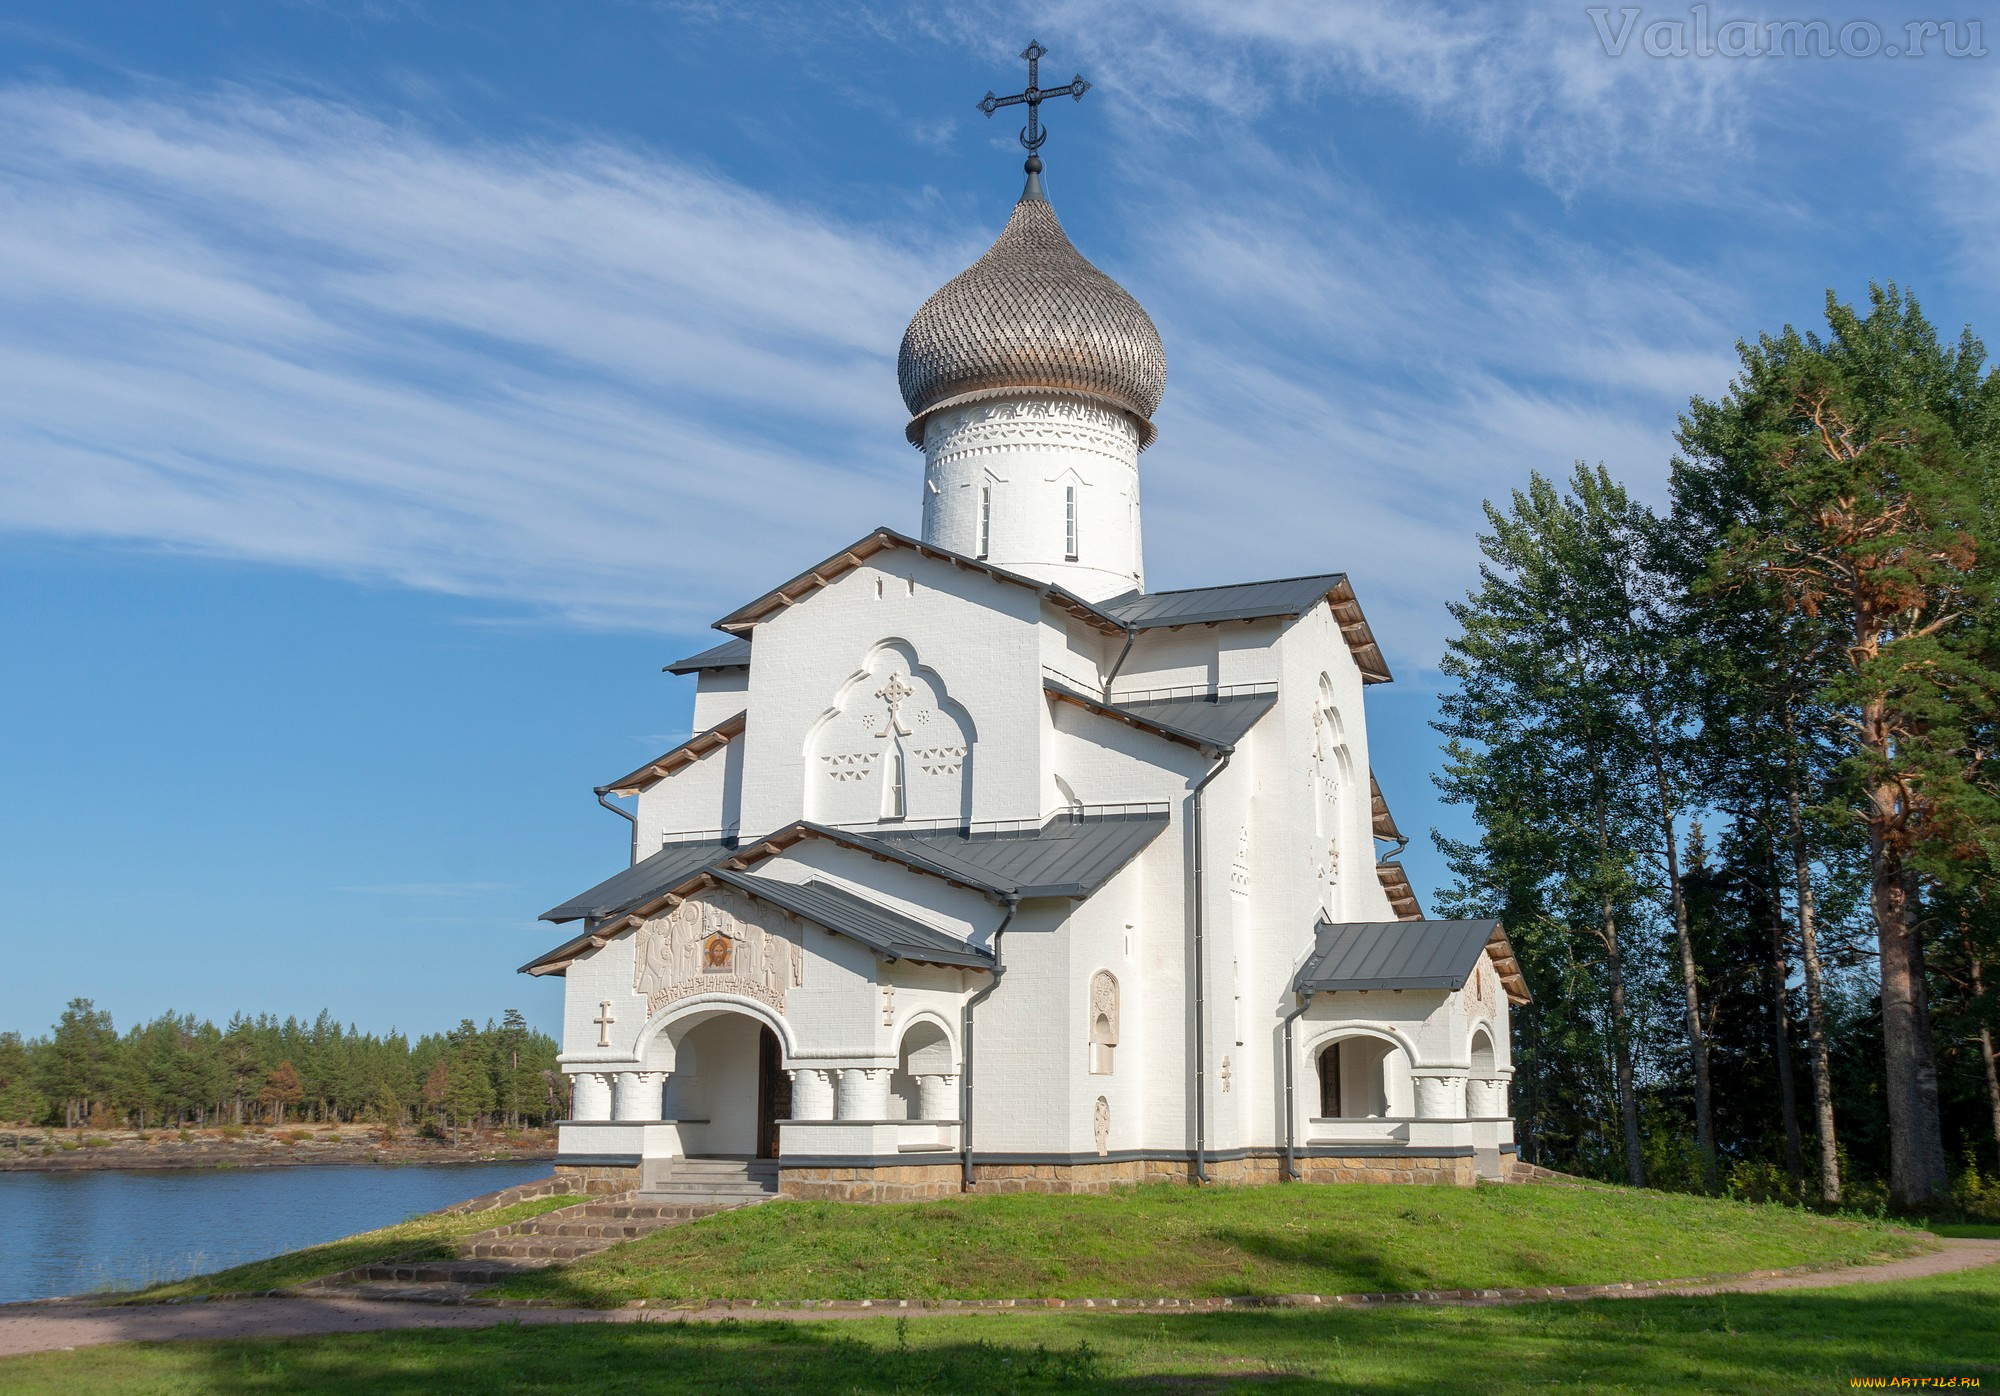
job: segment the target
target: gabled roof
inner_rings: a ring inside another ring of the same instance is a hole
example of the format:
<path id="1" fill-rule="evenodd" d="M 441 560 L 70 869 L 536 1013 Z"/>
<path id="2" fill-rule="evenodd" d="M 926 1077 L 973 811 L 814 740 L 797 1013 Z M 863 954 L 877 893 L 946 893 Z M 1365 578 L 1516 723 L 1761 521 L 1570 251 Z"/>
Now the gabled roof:
<path id="1" fill-rule="evenodd" d="M 998 581 L 1024 587 L 1090 625 L 1110 634 L 1124 633 L 1119 621 L 1068 590 L 923 542 L 887 528 L 880 528 L 805 572 L 713 624 L 715 628 L 734 635 L 748 636 L 757 624 L 863 564 L 868 558 L 888 550 L 901 548 L 964 570 L 982 573 Z"/>
<path id="2" fill-rule="evenodd" d="M 716 868 L 711 876 L 827 929 L 855 940 L 890 962 L 906 959 L 920 963 L 990 969 L 994 963 L 991 952 L 971 945 L 956 936 L 835 885 L 816 879 L 800 884 Z"/>
<path id="3" fill-rule="evenodd" d="M 1377 863 L 1376 869 L 1379 881 L 1399 919 L 1403 921 L 1419 921 L 1423 919 L 1421 907 L 1403 865 L 1391 859 Z"/>
<path id="4" fill-rule="evenodd" d="M 539 919 L 559 923 L 586 918 L 595 920 L 619 915 L 647 903 L 707 866 L 731 854 L 734 845 L 719 839 L 670 843 L 648 857 L 624 869 L 568 901 L 543 913 Z"/>
<path id="5" fill-rule="evenodd" d="M 1110 635 L 1156 628 L 1300 616 L 1323 600 L 1328 602 L 1366 683 L 1390 682 L 1392 677 L 1344 573 L 1151 593 L 1131 592 L 1096 605 L 1063 588 L 932 545 L 887 528 L 878 528 L 866 537 L 713 624 L 716 628 L 748 642 L 756 625 L 855 568 L 882 551 L 899 548 L 1031 590 L 1080 621 Z M 683 673 L 749 664 L 750 653 L 726 644 L 667 666 L 668 672 Z"/>
<path id="6" fill-rule="evenodd" d="M 1527 1003 L 1527 991 L 1498 920 L 1452 920 L 1330 924 L 1322 920 L 1315 929 L 1315 946 L 1293 980 L 1295 991 L 1305 993 L 1347 990 L 1455 990 L 1464 986 L 1483 955 L 1494 960 L 1511 1003 Z"/>
<path id="7" fill-rule="evenodd" d="M 623 795 L 636 793 L 724 747 L 746 730 L 747 711 L 738 713 L 688 740 L 619 780 L 598 788 L 597 792 Z"/>
<path id="8" fill-rule="evenodd" d="M 1207 751 L 1229 750 L 1278 700 L 1275 691 L 1219 696 L 1198 696 L 1133 702 L 1123 701 L 1110 702 L 1054 677 L 1045 676 L 1044 689 L 1050 695 L 1096 714 L 1127 723 L 1179 743 Z"/>
<path id="9" fill-rule="evenodd" d="M 998 901 L 1040 897 L 1089 898 L 1151 843 L 1170 821 L 1164 807 L 1077 814 L 1063 813 L 1036 827 L 1002 830 L 844 830 L 800 821 L 763 838 L 740 843 L 690 841 L 671 844 L 540 917 L 557 923 L 585 919 L 591 929 L 522 968 L 529 973 L 555 973 L 587 947 L 597 946 L 674 901 L 705 876 L 725 871 L 738 874 L 808 838 L 820 839 L 948 881 Z"/>
<path id="10" fill-rule="evenodd" d="M 751 641 L 746 638 L 732 638 L 712 648 L 664 666 L 664 671 L 678 675 L 737 667 L 747 668 L 751 660 Z"/>
<path id="11" fill-rule="evenodd" d="M 1370 774 L 1372 833 L 1374 838 L 1407 844 L 1407 838 L 1400 833 L 1378 784 L 1371 770 Z"/>
<path id="12" fill-rule="evenodd" d="M 1392 678 L 1345 573 L 1156 592 L 1130 592 L 1100 603 L 1101 609 L 1134 630 L 1274 618 L 1291 618 L 1304 614 L 1323 600 L 1329 603 L 1366 683 L 1390 682 Z"/>

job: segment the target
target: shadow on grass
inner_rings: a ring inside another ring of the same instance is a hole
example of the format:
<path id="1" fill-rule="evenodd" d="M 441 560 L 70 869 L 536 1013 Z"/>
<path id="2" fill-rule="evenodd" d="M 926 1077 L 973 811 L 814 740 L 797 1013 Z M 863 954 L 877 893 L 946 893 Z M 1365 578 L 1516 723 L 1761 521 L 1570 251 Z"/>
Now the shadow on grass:
<path id="1" fill-rule="evenodd" d="M 1823 1291 L 1469 1309 L 1238 1312 L 1196 1316 L 1063 1314 L 817 1323 L 631 1324 L 390 1333 L 277 1341 L 123 1346 L 0 1363 L 0 1387 L 19 1394 L 185 1390 L 255 1396 L 267 1393 L 570 1393 L 917 1392 L 986 1393 L 1178 1391 L 1402 1394 L 1411 1390 L 1506 1391 L 1554 1383 L 1590 1390 L 1825 1391 L 1858 1376 L 2000 1376 L 2000 1343 L 1993 1335 L 2000 1267 L 1926 1282 Z"/>

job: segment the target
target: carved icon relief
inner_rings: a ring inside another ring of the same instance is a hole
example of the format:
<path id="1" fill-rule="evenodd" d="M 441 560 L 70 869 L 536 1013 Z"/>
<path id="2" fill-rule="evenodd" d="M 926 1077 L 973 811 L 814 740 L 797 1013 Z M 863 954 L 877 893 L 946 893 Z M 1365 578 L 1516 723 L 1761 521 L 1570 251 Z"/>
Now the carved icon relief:
<path id="1" fill-rule="evenodd" d="M 716 890 L 688 899 L 669 912 L 648 921 L 637 933 L 634 989 L 646 996 L 649 1014 L 678 999 L 699 993 L 726 992 L 754 998 L 782 1013 L 787 989 L 802 984 L 804 956 L 801 934 L 792 918 L 732 890 Z"/>
<path id="2" fill-rule="evenodd" d="M 1100 1157 L 1107 1155 L 1110 1126 L 1110 1107 L 1107 1097 L 1100 1096 L 1096 1099 L 1093 1114 L 1093 1126 L 1097 1152 Z"/>

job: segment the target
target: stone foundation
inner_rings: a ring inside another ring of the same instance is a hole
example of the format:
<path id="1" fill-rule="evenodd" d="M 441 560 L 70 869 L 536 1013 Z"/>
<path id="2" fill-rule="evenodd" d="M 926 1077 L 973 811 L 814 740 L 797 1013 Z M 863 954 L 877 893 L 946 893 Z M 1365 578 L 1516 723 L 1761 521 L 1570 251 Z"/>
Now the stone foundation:
<path id="1" fill-rule="evenodd" d="M 962 1169 L 956 1161 L 949 1163 L 781 1167 L 779 1192 L 784 1198 L 854 1202 L 900 1202 L 929 1200 L 961 1194 Z M 1151 1158 L 1070 1163 L 978 1163 L 974 1169 L 974 1192 L 1085 1194 L 1150 1183 L 1193 1183 L 1195 1170 L 1188 1159 Z M 1355 1183 L 1473 1186 L 1477 1181 L 1475 1161 L 1471 1156 L 1386 1155 L 1347 1157 L 1298 1157 L 1303 1182 L 1316 1184 Z M 1283 1157 L 1274 1153 L 1209 1161 L 1209 1182 L 1219 1185 L 1262 1185 L 1282 1182 Z"/>
<path id="2" fill-rule="evenodd" d="M 641 1183 L 641 1167 L 636 1164 L 627 1166 L 564 1164 L 558 1161 L 550 1181 L 558 1185 L 552 1190 L 589 1197 L 593 1197 L 636 1190 Z"/>

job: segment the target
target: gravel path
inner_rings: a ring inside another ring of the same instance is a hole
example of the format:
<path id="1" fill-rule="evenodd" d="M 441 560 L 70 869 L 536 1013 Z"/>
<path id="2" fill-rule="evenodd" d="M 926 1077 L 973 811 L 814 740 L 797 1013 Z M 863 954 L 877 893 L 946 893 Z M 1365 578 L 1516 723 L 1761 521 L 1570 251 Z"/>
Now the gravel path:
<path id="1" fill-rule="evenodd" d="M 186 1304 L 120 1305 L 62 1302 L 0 1306 L 0 1357 L 120 1342 L 285 1337 L 399 1329 L 483 1328 L 510 1321 L 525 1324 L 712 1321 L 726 1319 L 800 1320 L 1046 1311 L 1050 1304 L 1027 1300 L 1010 1307 L 930 1308 L 880 1304 L 785 1310 L 732 1308 L 597 1310 L 448 1305 L 316 1296 L 221 1300 Z M 1538 1293 L 1494 1292 L 1475 1297 L 1378 1296 L 1341 1300 L 1293 1296 L 1287 1304 L 1364 1307 L 1394 1303 L 1507 1304 L 1563 1299 L 1773 1291 L 1916 1279 L 2000 1263 L 2000 1240 L 1944 1239 L 1938 1250 L 1898 1261 L 1826 1271 L 1754 1274 L 1675 1286 L 1590 1286 Z M 1171 1304 L 1175 1312 L 1198 1312 L 1242 1306 L 1225 1301 L 1188 1300 Z M 1128 1301 L 1111 1312 L 1161 1311 L 1143 1301 Z"/>

